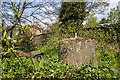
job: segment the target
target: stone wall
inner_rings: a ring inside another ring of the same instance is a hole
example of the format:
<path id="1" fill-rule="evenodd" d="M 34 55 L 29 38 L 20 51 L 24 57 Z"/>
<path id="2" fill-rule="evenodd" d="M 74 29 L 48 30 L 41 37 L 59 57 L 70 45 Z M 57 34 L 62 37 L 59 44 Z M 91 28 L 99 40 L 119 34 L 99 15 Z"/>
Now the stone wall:
<path id="1" fill-rule="evenodd" d="M 93 40 L 86 38 L 67 38 L 69 39 L 62 40 L 60 41 L 59 46 L 59 60 L 64 60 L 64 62 L 68 62 L 69 64 L 78 65 L 83 64 L 90 61 L 92 58 L 97 64 L 97 60 L 95 52 L 95 44 Z"/>

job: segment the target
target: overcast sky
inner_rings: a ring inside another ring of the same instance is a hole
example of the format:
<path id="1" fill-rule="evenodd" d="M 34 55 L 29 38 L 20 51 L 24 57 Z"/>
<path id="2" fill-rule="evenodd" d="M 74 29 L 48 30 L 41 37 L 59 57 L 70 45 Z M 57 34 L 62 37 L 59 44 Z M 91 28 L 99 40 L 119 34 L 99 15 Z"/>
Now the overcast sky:
<path id="1" fill-rule="evenodd" d="M 103 18 L 107 18 L 108 17 L 108 13 L 110 13 L 110 9 L 114 8 L 115 6 L 115 9 L 118 5 L 118 3 L 120 0 L 107 0 L 108 4 L 109 2 L 109 6 L 108 10 L 105 11 L 104 14 L 97 14 L 94 16 L 98 18 L 97 22 L 98 20 L 98 22 Z M 85 22 L 84 20 L 83 25 L 86 24 L 86 20 Z M 120 5 L 120 4 L 119 3 L 119 5 Z"/>
<path id="2" fill-rule="evenodd" d="M 110 8 L 111 9 L 118 6 L 118 3 L 120 0 L 111 0 L 107 2 L 111 3 L 109 5 L 109 9 L 107 11 L 106 10 L 104 15 L 102 14 L 97 14 L 94 16 L 98 17 L 98 21 L 102 19 L 103 18 L 105 18 L 109 15 L 106 15 L 110 12 Z"/>

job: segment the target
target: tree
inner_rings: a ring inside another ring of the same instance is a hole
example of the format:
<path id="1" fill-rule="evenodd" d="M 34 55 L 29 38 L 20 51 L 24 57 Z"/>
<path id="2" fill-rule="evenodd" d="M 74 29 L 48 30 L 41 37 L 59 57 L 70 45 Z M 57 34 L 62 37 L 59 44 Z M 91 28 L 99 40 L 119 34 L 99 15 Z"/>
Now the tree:
<path id="1" fill-rule="evenodd" d="M 23 66 L 28 73 L 30 78 L 31 76 L 31 74 L 30 73 L 23 62 L 20 56 L 15 53 L 20 52 L 14 48 L 16 48 L 15 45 L 16 43 L 20 43 L 22 39 L 20 39 L 10 36 L 9 38 L 8 35 L 12 35 L 13 31 L 13 29 L 19 28 L 17 29 L 21 30 L 16 34 L 15 35 L 15 36 L 24 35 L 26 34 L 22 33 L 21 35 L 21 32 L 23 32 L 27 30 L 27 27 L 22 24 L 28 23 L 32 23 L 32 21 L 31 17 L 37 20 L 38 20 L 39 23 L 43 24 L 48 25 L 49 23 L 42 21 L 46 19 L 52 20 L 51 17 L 51 15 L 55 15 L 56 13 L 56 11 L 52 9 L 51 11 L 50 8 L 50 7 L 54 8 L 58 8 L 56 7 L 56 3 L 48 2 L 44 3 L 44 2 L 39 3 L 31 2 L 26 2 L 26 0 L 22 3 L 23 2 L 5 2 L 2 4 L 3 12 L 0 14 L 2 14 L 2 18 L 4 18 L 5 24 L 1 26 L 2 28 L 2 34 L 1 39 L 3 43 L 2 44 L 3 46 L 5 42 L 5 47 L 2 47 L 2 49 L 6 52 L 10 52 L 14 54 L 15 56 Z M 33 65 L 34 65 L 31 55 L 31 49 L 29 49 L 31 48 L 27 49 L 30 54 L 30 57 Z M 32 41 L 33 36 L 25 41 L 27 41 L 27 42 L 31 43 Z M 8 21 L 11 24 L 7 25 Z M 34 67 L 34 72 L 35 70 L 35 65 Z M 10 12 L 11 14 L 8 13 Z M 25 15 L 26 14 L 28 15 Z"/>
<path id="2" fill-rule="evenodd" d="M 26 0 L 23 2 L 3 2 L 2 4 L 2 8 L 3 8 L 1 12 L 2 16 L 2 17 L 4 20 L 4 26 L 5 26 L 3 31 L 2 32 L 2 37 L 5 31 L 6 31 L 8 36 L 9 34 L 12 39 L 13 34 L 15 34 L 15 30 L 19 30 L 17 32 L 21 33 L 22 31 L 21 27 L 24 26 L 26 25 L 24 24 L 29 24 L 33 23 L 33 19 L 37 21 L 40 28 L 42 24 L 43 25 L 47 25 L 51 24 L 48 22 L 52 22 L 54 19 L 53 20 L 51 16 L 54 15 L 56 15 L 56 11 L 58 7 L 57 8 L 57 3 L 51 2 L 42 2 L 38 3 L 34 2 L 26 2 Z M 24 31 L 23 34 L 25 35 Z M 47 22 L 44 21 L 47 20 Z"/>
<path id="3" fill-rule="evenodd" d="M 111 25 L 109 28 L 113 28 L 110 30 L 112 31 L 117 34 L 116 35 L 115 37 L 117 38 L 115 40 L 117 41 L 118 45 L 118 50 L 119 48 L 118 52 L 118 56 L 120 56 L 120 30 L 119 17 L 119 9 L 117 5 L 117 9 L 114 8 L 110 10 L 112 11 L 107 15 L 109 15 L 108 18 L 112 24 Z"/>
<path id="4" fill-rule="evenodd" d="M 59 22 L 55 22 L 55 23 L 49 26 L 51 32 L 57 32 L 58 34 L 59 30 L 59 27 L 60 23 Z"/>
<path id="5" fill-rule="evenodd" d="M 93 2 L 64 2 L 63 4 L 62 2 L 61 8 L 59 10 L 59 21 L 61 22 L 60 27 L 60 32 L 63 34 L 69 35 L 69 36 L 73 37 L 76 32 L 79 33 L 80 28 L 84 27 L 83 26 L 82 24 L 85 19 L 86 19 L 89 14 L 89 11 L 90 13 L 93 9 L 95 10 L 97 6 L 98 9 L 101 5 L 102 5 L 106 4 L 105 6 L 107 6 L 107 4 L 106 3 L 95 2 L 91 3 Z M 101 12 L 105 10 L 99 10 L 98 12 L 101 13 Z M 93 11 L 96 12 L 98 11 Z"/>
<path id="6" fill-rule="evenodd" d="M 99 23 L 99 24 L 108 23 L 109 21 L 109 19 L 106 19 L 104 18 L 100 20 Z"/>
<path id="7" fill-rule="evenodd" d="M 107 15 L 109 15 L 108 18 L 109 19 L 111 23 L 117 23 L 119 20 L 119 10 L 118 6 L 117 6 L 116 10 L 114 6 L 113 10 L 112 8 L 109 14 Z"/>
<path id="8" fill-rule="evenodd" d="M 89 18 L 85 26 L 86 27 L 96 27 L 97 24 L 98 26 L 97 17 L 94 17 L 94 14 L 90 14 Z"/>
<path id="9" fill-rule="evenodd" d="M 43 25 L 47 25 L 51 24 L 48 22 L 52 22 L 54 19 L 53 20 L 51 16 L 54 15 L 55 17 L 58 6 L 56 5 L 59 3 L 49 2 L 38 2 L 40 3 L 32 2 L 28 2 L 24 1 L 26 2 L 3 2 L 2 5 L 3 11 L 1 12 L 2 16 L 3 20 L 4 18 L 6 29 L 4 29 L 8 32 L 14 29 L 16 26 L 17 25 L 23 26 L 23 24 L 26 25 L 24 24 L 29 24 L 33 23 L 33 19 L 37 21 L 40 28 L 42 24 Z M 45 20 L 48 20 L 46 23 Z M 9 26 L 8 24 L 9 21 Z"/>
<path id="10" fill-rule="evenodd" d="M 74 33 L 79 31 L 80 27 L 82 27 L 82 23 L 85 17 L 86 11 L 85 10 L 86 2 L 64 2 L 63 4 L 62 2 L 61 8 L 59 10 L 59 21 L 61 22 L 60 27 L 61 32 L 65 34 L 69 34 L 70 36 L 74 36 Z"/>

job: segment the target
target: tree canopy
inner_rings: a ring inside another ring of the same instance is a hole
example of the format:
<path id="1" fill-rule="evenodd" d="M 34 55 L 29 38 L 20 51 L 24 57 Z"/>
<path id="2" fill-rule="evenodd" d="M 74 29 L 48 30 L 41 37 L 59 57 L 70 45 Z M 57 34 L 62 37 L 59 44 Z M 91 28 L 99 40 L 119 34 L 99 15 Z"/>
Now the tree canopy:
<path id="1" fill-rule="evenodd" d="M 99 24 L 108 23 L 109 21 L 109 19 L 102 18 L 99 22 Z"/>
<path id="2" fill-rule="evenodd" d="M 100 8 L 101 4 L 102 6 L 106 6 L 109 4 L 97 2 L 92 3 L 90 2 L 64 2 L 63 4 L 62 2 L 61 8 L 59 10 L 59 21 L 61 22 L 60 27 L 60 32 L 63 34 L 68 35 L 72 37 L 73 37 L 75 33 L 79 33 L 80 28 L 84 27 L 83 26 L 82 24 L 84 20 L 88 17 L 89 13 L 90 12 L 94 10 L 93 14 L 94 13 L 96 12 L 97 13 L 96 9 Z M 99 13 L 105 11 L 103 10 L 105 9 L 101 10 L 98 11 Z"/>
<path id="3" fill-rule="evenodd" d="M 29 24 L 33 23 L 33 19 L 35 21 L 37 21 L 39 27 L 43 27 L 42 26 L 50 24 L 51 21 L 52 23 L 55 19 L 52 18 L 53 14 L 55 17 L 57 10 L 58 6 L 57 4 L 59 3 L 55 2 L 57 3 L 53 2 L 29 2 L 23 1 L 25 2 L 3 2 L 2 4 L 2 8 L 3 8 L 1 13 L 2 15 L 2 19 L 3 17 L 6 26 L 7 26 L 6 30 L 7 32 L 12 30 L 12 29 L 16 27 L 14 26 L 20 24 L 20 26 L 23 26 L 23 24 L 26 25 L 24 24 Z M 44 21 L 47 20 L 49 21 Z M 9 22 L 9 26 L 8 24 Z"/>
<path id="4" fill-rule="evenodd" d="M 62 2 L 61 8 L 59 10 L 59 21 L 61 22 L 60 27 L 61 32 L 68 35 L 69 34 L 71 36 L 73 36 L 75 32 L 77 32 L 78 31 L 81 26 L 82 28 L 82 25 L 81 25 L 86 15 L 85 6 L 86 6 L 86 2 L 64 2 L 63 4 Z"/>
<path id="5" fill-rule="evenodd" d="M 89 18 L 88 19 L 86 25 L 85 23 L 85 27 L 96 27 L 97 24 L 98 26 L 97 17 L 94 16 L 94 14 L 90 14 Z"/>

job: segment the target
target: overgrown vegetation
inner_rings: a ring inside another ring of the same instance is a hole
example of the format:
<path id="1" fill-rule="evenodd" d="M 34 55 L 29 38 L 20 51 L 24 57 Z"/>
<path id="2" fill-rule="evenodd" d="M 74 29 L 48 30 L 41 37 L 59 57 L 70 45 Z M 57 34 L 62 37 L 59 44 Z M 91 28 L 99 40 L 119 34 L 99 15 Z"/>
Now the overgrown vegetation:
<path id="1" fill-rule="evenodd" d="M 58 56 L 59 50 L 58 52 L 59 41 L 65 38 L 58 35 L 62 33 L 57 30 L 61 27 L 59 23 L 58 21 L 57 23 L 51 26 L 52 30 L 50 30 L 55 32 L 56 33 L 51 35 L 47 42 L 45 42 L 45 45 L 40 47 L 35 48 L 35 50 L 31 49 L 35 47 L 31 46 L 29 46 L 25 49 L 27 52 L 32 53 L 41 53 L 41 52 L 45 54 L 45 56 L 41 58 L 39 63 L 36 59 L 29 58 L 23 57 L 22 58 L 19 54 L 17 57 L 16 52 L 19 52 L 16 47 L 15 44 L 20 44 L 23 39 L 19 38 L 16 38 L 16 36 L 23 36 L 26 31 L 28 27 L 22 26 L 24 27 L 18 27 L 16 28 L 21 29 L 21 32 L 16 33 L 14 37 L 7 37 L 9 36 L 5 29 L 3 24 L 1 30 L 3 32 L 3 36 L 1 38 L 2 41 L 4 41 L 4 47 L 2 47 L 3 51 L 12 53 L 16 56 L 12 56 L 9 58 L 3 57 L 2 60 L 2 77 L 5 78 L 50 78 L 69 79 L 96 79 L 110 79 L 114 78 L 119 79 L 120 77 L 120 72 L 117 70 L 120 70 L 120 59 L 119 61 L 120 55 L 119 51 L 120 39 L 120 28 L 119 30 L 120 25 L 119 23 L 108 25 L 110 26 L 107 26 L 96 28 L 95 27 L 81 28 L 78 30 L 78 37 L 87 37 L 93 39 L 96 43 L 96 52 L 98 61 L 98 65 L 93 63 L 92 60 L 90 62 L 83 65 L 75 66 L 77 65 L 68 65 L 68 63 L 63 63 L 63 62 L 58 60 Z M 28 42 L 28 44 L 31 44 L 34 37 L 30 35 L 29 39 L 24 38 L 25 43 L 26 42 Z M 78 25 L 75 23 L 70 22 L 72 24 L 68 26 L 72 27 L 71 25 L 75 24 L 75 26 L 77 26 L 81 27 L 82 26 Z M 73 37 L 74 30 L 72 34 L 67 34 L 67 37 Z M 68 21 L 66 24 L 65 22 L 66 26 L 69 22 L 69 18 L 68 17 Z M 66 37 L 66 34 L 63 34 L 61 35 Z M 62 23 L 62 27 L 63 27 L 64 23 Z M 21 50 L 22 53 L 24 50 Z M 79 20 L 77 20 L 78 22 L 79 24 Z M 78 7 L 80 5 L 79 3 Z M 74 27 L 72 28 L 75 29 Z"/>
<path id="2" fill-rule="evenodd" d="M 63 64 L 62 61 L 58 61 L 58 46 L 59 42 L 58 37 L 51 37 L 51 38 L 44 47 L 38 49 L 37 51 L 33 51 L 32 53 L 38 53 L 42 52 L 46 54 L 46 55 L 39 63 L 36 59 L 32 60 L 34 61 L 34 66 L 32 63 L 30 59 L 25 57 L 21 58 L 27 69 L 31 74 L 31 77 L 34 78 L 61 78 L 59 79 L 68 78 L 72 78 L 91 79 L 108 78 L 119 78 L 119 73 L 116 72 L 116 70 L 120 68 L 118 60 L 120 60 L 119 59 L 116 53 L 115 49 L 109 50 L 106 46 L 102 44 L 98 44 L 96 48 L 96 51 L 98 59 L 99 65 L 93 64 L 92 62 L 84 64 L 85 65 L 80 65 L 79 67 L 71 65 Z M 3 71 L 2 71 L 4 79 L 5 78 L 19 78 L 23 77 L 26 78 L 30 77 L 22 65 L 18 60 L 18 59 L 14 57 L 9 57 L 11 58 L 3 58 L 2 67 Z M 95 38 L 100 38 L 98 39 L 103 40 L 102 43 L 104 43 L 103 41 L 107 39 L 108 38 L 101 38 L 105 36 L 104 35 L 100 33 L 98 33 L 102 35 Z M 89 36 L 87 36 L 92 38 L 93 35 L 91 37 L 90 35 L 93 33 L 90 34 Z M 86 37 L 83 35 L 82 37 Z M 103 31 L 104 30 L 100 31 L 103 32 Z M 107 45 L 109 43 L 108 41 Z M 93 34 L 96 35 L 95 33 Z M 35 64 L 35 69 L 34 67 Z"/>
<path id="3" fill-rule="evenodd" d="M 35 70 L 32 62 L 28 59 L 23 57 L 22 59 L 27 68 L 31 74 L 32 76 L 32 78 L 61 78 L 59 79 L 68 78 L 82 78 L 86 79 L 90 78 L 91 79 L 108 78 L 118 78 L 119 76 L 116 71 L 115 69 L 118 69 L 118 64 L 119 66 L 116 56 L 115 58 L 116 52 L 114 51 L 104 50 L 97 50 L 98 61 L 99 63 L 98 68 L 97 65 L 92 63 L 93 62 L 82 65 L 79 66 L 79 67 L 71 65 L 63 64 L 61 60 L 61 62 L 58 61 L 58 44 L 56 43 L 51 47 L 48 45 L 40 50 L 42 51 L 40 52 L 49 52 L 40 62 L 40 63 L 35 59 L 34 58 Z M 17 59 L 17 58 L 12 57 L 10 58 L 4 58 L 3 61 L 3 66 L 2 64 L 3 72 L 3 77 L 10 78 L 22 78 L 20 77 L 28 78 L 29 76 L 26 71 L 21 64 Z M 11 62 L 12 60 L 12 64 Z"/>

